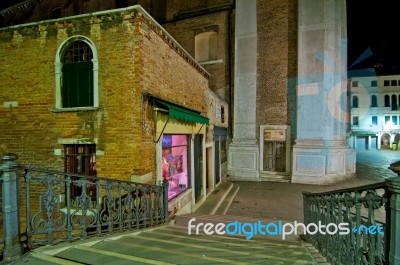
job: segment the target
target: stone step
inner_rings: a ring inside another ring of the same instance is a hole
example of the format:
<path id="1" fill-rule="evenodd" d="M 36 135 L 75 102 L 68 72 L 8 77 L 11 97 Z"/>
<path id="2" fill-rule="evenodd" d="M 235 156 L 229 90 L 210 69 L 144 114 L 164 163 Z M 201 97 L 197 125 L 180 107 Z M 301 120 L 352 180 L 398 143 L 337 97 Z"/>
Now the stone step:
<path id="1" fill-rule="evenodd" d="M 288 183 L 291 181 L 290 176 L 279 175 L 271 174 L 262 174 L 261 172 L 260 176 L 259 176 L 261 181 L 281 182 Z"/>
<path id="2" fill-rule="evenodd" d="M 256 238 L 249 240 L 239 236 L 195 234 L 188 235 L 187 231 L 181 227 L 168 226 L 146 229 L 132 233 L 125 233 L 118 236 L 67 244 L 62 247 L 52 246 L 45 247 L 45 252 L 39 249 L 26 255 L 14 264 L 58 264 L 122 264 L 230 264 L 315 264 L 314 259 L 300 241 L 289 242 Z M 214 216 L 214 220 L 218 220 L 218 216 Z"/>
<path id="3" fill-rule="evenodd" d="M 229 194 L 233 187 L 233 183 L 228 181 L 226 182 L 222 182 L 217 185 L 217 186 L 206 199 L 201 206 L 197 209 L 195 211 L 196 214 L 214 214 L 218 209 L 223 202 L 226 197 Z"/>
<path id="4" fill-rule="evenodd" d="M 238 192 L 240 187 L 236 184 L 233 184 L 233 185 L 229 192 L 222 201 L 218 208 L 216 208 L 213 214 L 218 215 L 225 215 L 233 201 L 236 196 Z"/>

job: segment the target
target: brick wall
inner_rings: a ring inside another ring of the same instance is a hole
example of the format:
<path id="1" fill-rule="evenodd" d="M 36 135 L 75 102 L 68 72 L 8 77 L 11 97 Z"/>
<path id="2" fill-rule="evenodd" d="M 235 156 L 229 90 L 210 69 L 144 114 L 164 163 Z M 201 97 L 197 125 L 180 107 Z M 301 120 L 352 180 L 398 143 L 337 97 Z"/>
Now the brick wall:
<path id="1" fill-rule="evenodd" d="M 96 160 L 98 175 L 115 178 L 129 180 L 131 175 L 140 175 L 155 171 L 155 148 L 153 134 L 144 130 L 142 124 L 142 91 L 146 91 L 181 105 L 193 108 L 205 113 L 204 93 L 207 88 L 207 78 L 190 64 L 186 59 L 168 44 L 166 39 L 155 33 L 141 18 L 132 17 L 118 15 L 68 20 L 64 23 L 46 23 L 33 26 L 0 30 L 0 103 L 7 101 L 18 101 L 18 107 L 0 106 L 0 153 L 12 152 L 18 155 L 21 164 L 58 170 L 63 170 L 63 156 L 55 156 L 54 149 L 63 149 L 60 139 L 83 139 L 97 141 L 96 149 L 104 152 L 103 156 L 98 156 Z M 54 112 L 55 104 L 55 79 L 54 62 L 57 49 L 62 42 L 72 35 L 82 35 L 88 37 L 95 45 L 98 51 L 99 67 L 99 97 L 100 107 L 93 111 L 65 112 Z"/>
<path id="2" fill-rule="evenodd" d="M 265 124 L 270 124 L 281 125 L 290 124 L 290 118 L 288 110 L 288 102 L 286 82 L 291 78 L 296 76 L 297 55 L 297 10 L 296 1 L 292 0 L 263 0 L 257 2 L 258 59 L 257 64 L 257 126 Z"/>
<path id="3" fill-rule="evenodd" d="M 218 94 L 219 98 L 229 101 L 230 79 L 230 61 L 229 50 L 230 44 L 229 35 L 230 11 L 224 11 L 216 13 L 200 16 L 193 18 L 187 19 L 165 24 L 163 25 L 170 34 L 181 44 L 184 49 L 188 51 L 191 56 L 195 59 L 195 37 L 197 32 L 207 31 L 208 27 L 217 26 L 218 30 L 218 42 L 217 46 L 218 52 L 218 59 L 220 62 L 209 64 L 202 64 L 203 68 L 211 75 L 209 82 L 210 89 Z"/>

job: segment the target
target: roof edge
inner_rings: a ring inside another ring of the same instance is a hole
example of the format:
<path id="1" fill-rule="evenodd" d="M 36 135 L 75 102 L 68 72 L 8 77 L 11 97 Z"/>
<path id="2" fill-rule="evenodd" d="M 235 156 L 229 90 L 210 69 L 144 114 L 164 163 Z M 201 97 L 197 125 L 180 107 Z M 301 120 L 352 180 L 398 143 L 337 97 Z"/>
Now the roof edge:
<path id="1" fill-rule="evenodd" d="M 0 28 L 0 32 L 8 30 L 15 30 L 23 28 L 35 26 L 39 26 L 45 24 L 68 21 L 83 18 L 87 18 L 110 14 L 120 13 L 130 11 L 135 11 L 143 15 L 143 16 L 149 23 L 148 23 L 154 32 L 162 38 L 182 57 L 195 68 L 205 77 L 209 79 L 211 75 L 179 44 L 149 13 L 139 5 L 130 6 L 130 7 L 115 9 L 98 11 L 96 12 L 66 17 L 41 21 L 22 24 L 9 26 L 8 27 Z M 30 2 L 29 0 L 25 2 Z"/>

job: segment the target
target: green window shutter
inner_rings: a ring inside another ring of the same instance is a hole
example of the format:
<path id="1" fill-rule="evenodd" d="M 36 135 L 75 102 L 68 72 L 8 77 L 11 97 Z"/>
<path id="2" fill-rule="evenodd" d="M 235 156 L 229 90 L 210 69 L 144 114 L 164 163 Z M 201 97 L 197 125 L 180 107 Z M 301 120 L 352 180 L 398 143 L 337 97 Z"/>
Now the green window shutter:
<path id="1" fill-rule="evenodd" d="M 62 107 L 66 108 L 71 107 L 70 100 L 72 98 L 74 98 L 72 87 L 73 87 L 72 82 L 73 78 L 72 65 L 70 64 L 64 64 L 62 70 L 62 92 L 61 90 L 62 98 Z"/>
<path id="2" fill-rule="evenodd" d="M 62 72 L 63 72 L 62 103 L 64 108 L 73 107 L 86 107 L 94 105 L 93 94 L 93 64 L 90 60 L 89 62 L 85 61 L 85 62 L 72 63 L 64 64 Z"/>

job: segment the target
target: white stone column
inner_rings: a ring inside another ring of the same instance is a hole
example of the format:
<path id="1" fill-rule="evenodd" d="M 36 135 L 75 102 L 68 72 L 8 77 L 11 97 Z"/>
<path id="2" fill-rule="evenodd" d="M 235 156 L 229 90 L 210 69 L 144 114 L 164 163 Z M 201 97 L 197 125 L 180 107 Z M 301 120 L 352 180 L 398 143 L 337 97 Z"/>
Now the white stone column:
<path id="1" fill-rule="evenodd" d="M 229 147 L 228 168 L 228 173 L 231 180 L 259 180 L 258 167 L 258 161 L 259 153 L 256 135 L 256 85 L 257 55 L 257 23 L 256 0 L 236 0 L 235 27 L 235 67 L 234 90 L 234 107 L 233 130 L 233 137 L 232 142 Z"/>
<path id="2" fill-rule="evenodd" d="M 382 136 L 380 132 L 377 136 L 377 149 L 380 150 L 381 148 L 381 142 L 382 138 L 381 140 Z"/>
<path id="3" fill-rule="evenodd" d="M 371 137 L 369 134 L 367 137 L 367 150 L 370 150 L 371 148 Z"/>
<path id="4" fill-rule="evenodd" d="M 323 1 L 299 0 L 298 5 L 299 22 L 298 69 L 296 139 L 293 148 L 292 182 L 301 183 L 312 183 L 316 184 L 329 183 L 341 180 L 355 173 L 355 158 L 354 149 L 349 149 L 346 143 L 347 106 L 346 102 L 347 82 L 347 43 L 346 20 L 346 5 L 345 0 L 327 0 Z"/>

